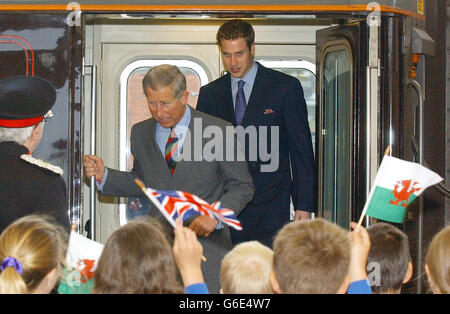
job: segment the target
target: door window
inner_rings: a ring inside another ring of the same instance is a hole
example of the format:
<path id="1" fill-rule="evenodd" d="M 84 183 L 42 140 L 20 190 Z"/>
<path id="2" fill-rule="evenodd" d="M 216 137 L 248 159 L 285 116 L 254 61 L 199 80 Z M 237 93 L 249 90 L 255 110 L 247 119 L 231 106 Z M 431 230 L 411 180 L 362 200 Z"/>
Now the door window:
<path id="1" fill-rule="evenodd" d="M 344 228 L 349 228 L 351 208 L 351 183 L 352 113 L 352 62 L 351 51 L 347 45 L 340 44 L 330 46 L 325 49 L 321 63 L 321 92 L 322 98 L 321 109 L 322 131 L 322 146 L 320 174 L 321 178 L 321 204 L 323 216 Z"/>

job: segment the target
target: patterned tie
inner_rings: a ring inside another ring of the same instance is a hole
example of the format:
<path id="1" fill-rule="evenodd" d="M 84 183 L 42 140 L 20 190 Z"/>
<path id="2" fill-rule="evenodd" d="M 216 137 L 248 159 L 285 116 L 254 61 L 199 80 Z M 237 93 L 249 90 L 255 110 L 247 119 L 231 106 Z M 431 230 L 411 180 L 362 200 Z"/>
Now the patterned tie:
<path id="1" fill-rule="evenodd" d="M 238 82 L 238 90 L 236 96 L 235 107 L 236 121 L 238 125 L 240 125 L 246 109 L 246 101 L 243 87 L 245 83 L 245 81 L 241 80 L 239 81 Z"/>
<path id="2" fill-rule="evenodd" d="M 171 133 L 165 147 L 165 159 L 167 163 L 169 169 L 172 175 L 174 173 L 176 165 L 176 161 L 172 157 L 177 153 L 178 145 L 178 139 L 174 129 L 172 127 L 171 129 Z"/>

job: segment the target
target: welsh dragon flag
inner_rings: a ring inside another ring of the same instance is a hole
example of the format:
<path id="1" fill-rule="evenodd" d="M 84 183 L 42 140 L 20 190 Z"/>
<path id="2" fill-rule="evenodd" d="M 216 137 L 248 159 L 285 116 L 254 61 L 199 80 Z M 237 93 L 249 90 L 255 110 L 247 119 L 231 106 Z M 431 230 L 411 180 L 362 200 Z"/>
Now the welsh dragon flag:
<path id="1" fill-rule="evenodd" d="M 66 267 L 62 279 L 58 288 L 58 293 L 63 294 L 89 294 L 94 286 L 94 280 L 93 280 L 98 261 L 103 250 L 104 245 L 100 243 L 87 238 L 73 231 L 71 231 L 66 258 Z"/>
<path id="2" fill-rule="evenodd" d="M 403 223 L 408 205 L 412 202 L 428 187 L 438 183 L 443 180 L 439 175 L 419 164 L 402 160 L 391 156 L 384 156 L 375 179 L 368 199 L 369 199 L 366 215 L 382 220 L 389 221 L 395 223 Z"/>

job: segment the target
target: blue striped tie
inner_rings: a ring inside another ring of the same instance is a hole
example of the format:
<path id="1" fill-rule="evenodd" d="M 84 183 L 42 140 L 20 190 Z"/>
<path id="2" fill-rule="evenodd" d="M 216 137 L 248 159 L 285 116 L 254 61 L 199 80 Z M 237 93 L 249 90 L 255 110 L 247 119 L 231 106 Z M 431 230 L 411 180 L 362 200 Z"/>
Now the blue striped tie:
<path id="1" fill-rule="evenodd" d="M 246 108 L 246 101 L 243 87 L 245 83 L 245 81 L 244 80 L 240 80 L 239 82 L 238 80 L 238 90 L 236 96 L 235 108 L 236 120 L 237 124 L 240 125 L 244 115 Z"/>

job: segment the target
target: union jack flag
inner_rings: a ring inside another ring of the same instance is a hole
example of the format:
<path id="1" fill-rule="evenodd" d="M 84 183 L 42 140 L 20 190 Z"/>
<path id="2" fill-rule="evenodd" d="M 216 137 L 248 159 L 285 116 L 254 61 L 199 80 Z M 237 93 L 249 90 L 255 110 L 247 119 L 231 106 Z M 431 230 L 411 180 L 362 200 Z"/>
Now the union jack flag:
<path id="1" fill-rule="evenodd" d="M 146 188 L 145 193 L 156 205 L 173 226 L 175 226 L 175 221 L 179 216 L 184 220 L 193 215 L 204 215 L 215 218 L 232 227 L 238 230 L 243 230 L 240 222 L 236 217 L 233 211 L 230 209 L 223 207 L 219 201 L 210 204 L 197 196 L 190 193 L 179 191 L 169 191 L 155 190 L 150 188 Z"/>

